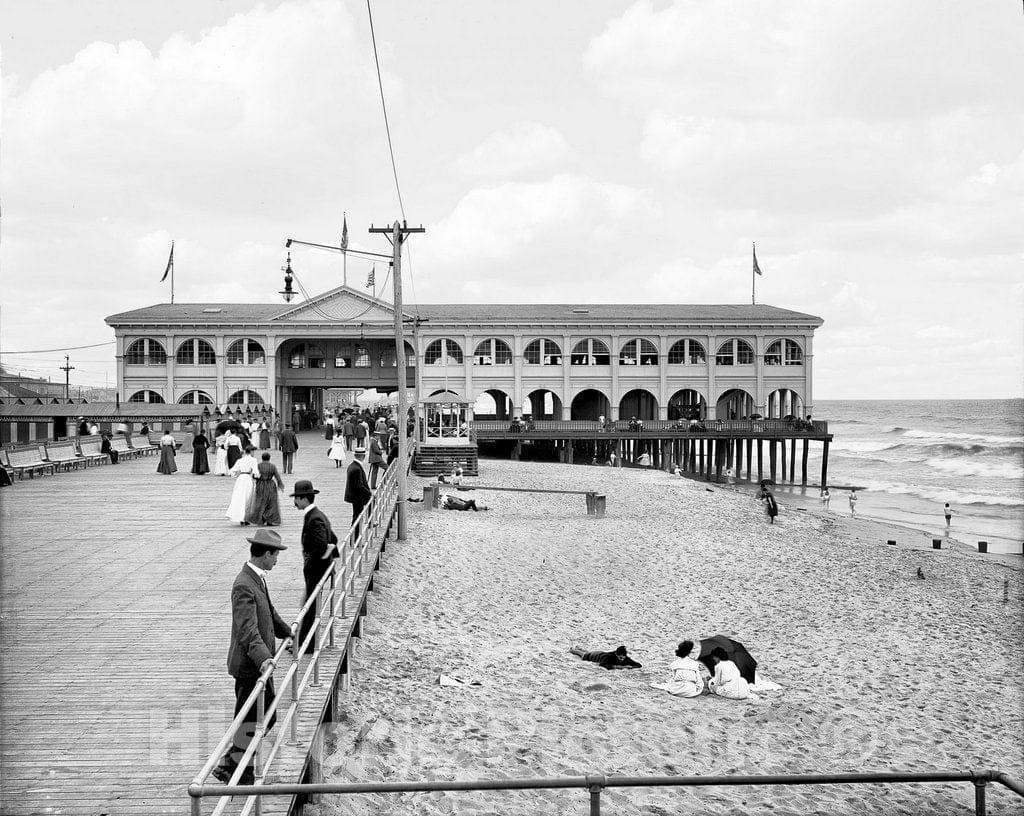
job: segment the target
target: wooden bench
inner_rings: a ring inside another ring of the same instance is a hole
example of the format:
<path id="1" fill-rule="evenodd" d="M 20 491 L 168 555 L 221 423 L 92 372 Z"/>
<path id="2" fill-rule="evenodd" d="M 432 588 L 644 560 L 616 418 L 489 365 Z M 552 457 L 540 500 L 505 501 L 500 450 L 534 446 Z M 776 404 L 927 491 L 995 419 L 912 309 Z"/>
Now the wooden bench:
<path id="1" fill-rule="evenodd" d="M 474 484 L 468 485 L 449 485 L 459 491 L 485 490 L 496 491 L 553 494 L 582 495 L 586 496 L 586 504 L 587 514 L 604 518 L 606 506 L 606 496 L 595 491 L 583 490 L 550 489 L 534 488 L 524 488 Z"/>
<path id="2" fill-rule="evenodd" d="M 158 445 L 153 445 L 145 435 L 139 434 L 129 435 L 129 444 L 133 449 L 141 454 L 149 454 L 158 450 Z"/>
<path id="3" fill-rule="evenodd" d="M 43 453 L 43 460 L 62 470 L 67 471 L 73 468 L 85 467 L 89 462 L 87 458 L 80 455 L 74 441 L 69 440 L 64 442 L 50 442 L 40 447 Z"/>
<path id="4" fill-rule="evenodd" d="M 110 458 L 108 454 L 101 452 L 102 441 L 102 437 L 95 436 L 79 437 L 79 452 L 85 458 L 87 465 L 96 464 L 105 464 L 110 462 Z"/>
<path id="5" fill-rule="evenodd" d="M 149 442 L 154 448 L 158 450 L 160 446 L 160 441 L 166 432 L 150 431 L 149 436 Z M 169 431 L 175 440 L 176 446 L 176 450 L 180 448 L 183 444 L 187 433 L 183 431 Z"/>
<path id="6" fill-rule="evenodd" d="M 25 473 L 29 474 L 30 478 L 34 478 L 35 473 L 54 473 L 57 466 L 51 462 L 45 461 L 40 455 L 38 444 L 14 448 L 7 450 L 7 457 L 9 468 L 22 480 Z"/>
<path id="7" fill-rule="evenodd" d="M 0 466 L 6 471 L 9 478 L 13 478 L 15 474 L 14 470 L 9 463 L 6 449 L 0 449 Z"/>
<path id="8" fill-rule="evenodd" d="M 111 449 L 117 452 L 122 459 L 131 459 L 141 455 L 144 451 L 135 449 L 130 447 L 128 438 L 122 435 L 117 435 L 111 438 Z"/>

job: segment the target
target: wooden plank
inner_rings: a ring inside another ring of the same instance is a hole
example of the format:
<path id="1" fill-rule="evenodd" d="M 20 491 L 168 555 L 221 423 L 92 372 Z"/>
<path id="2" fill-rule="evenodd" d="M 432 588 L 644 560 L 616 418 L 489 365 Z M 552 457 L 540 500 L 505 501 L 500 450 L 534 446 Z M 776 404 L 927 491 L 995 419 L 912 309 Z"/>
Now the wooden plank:
<path id="1" fill-rule="evenodd" d="M 178 456 L 178 474 L 158 475 L 152 458 L 123 459 L 117 467 L 90 468 L 22 482 L 3 492 L 0 543 L 4 579 L 0 588 L 0 762 L 3 768 L 0 811 L 5 816 L 40 813 L 85 814 L 159 814 L 188 812 L 187 786 L 232 719 L 233 682 L 225 670 L 230 626 L 230 586 L 249 553 L 246 539 L 254 530 L 231 524 L 224 516 L 234 482 L 229 478 L 191 476 L 185 457 Z M 280 532 L 288 547 L 268 580 L 276 606 L 287 619 L 294 618 L 302 599 L 301 515 L 283 500 Z M 297 714 L 302 746 L 283 746 L 272 780 L 298 780 L 343 650 L 323 652 L 322 688 L 309 690 Z M 337 477 L 329 459 L 302 455 L 302 450 L 318 450 L 319 434 L 309 433 L 289 480 L 307 478 L 320 486 Z M 317 501 L 341 532 L 351 512 L 336 490 L 323 490 Z M 349 615 L 335 625 L 339 647 L 355 625 L 364 589 L 359 582 L 346 601 Z M 283 813 L 288 797 L 264 803 L 264 813 Z M 375 551 L 364 564 L 364 582 L 370 578 Z M 282 664 L 276 672 L 279 689 L 288 666 Z M 207 814 L 217 799 L 203 801 Z"/>

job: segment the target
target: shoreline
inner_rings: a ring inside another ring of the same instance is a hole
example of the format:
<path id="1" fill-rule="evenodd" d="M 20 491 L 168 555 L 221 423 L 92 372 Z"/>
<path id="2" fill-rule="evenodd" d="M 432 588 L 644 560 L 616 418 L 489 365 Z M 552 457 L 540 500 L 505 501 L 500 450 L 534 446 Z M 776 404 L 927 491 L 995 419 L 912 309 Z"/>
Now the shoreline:
<path id="1" fill-rule="evenodd" d="M 850 523 L 856 531 L 856 525 L 874 525 L 880 532 L 879 543 L 886 547 L 886 541 L 892 539 L 897 541 L 897 548 L 932 550 L 932 539 L 938 538 L 942 540 L 942 549 L 951 549 L 1001 563 L 1024 570 L 1024 552 L 1008 552 L 992 551 L 992 545 L 997 542 L 1013 546 L 1016 542 L 1006 537 L 992 536 L 988 538 L 990 546 L 988 553 L 980 553 L 977 546 L 955 534 L 935 532 L 910 523 L 883 518 L 860 512 L 855 516 L 846 511 L 824 510 L 818 497 L 810 495 L 810 491 L 818 488 L 810 484 L 806 486 L 807 495 L 801 495 L 798 491 L 805 488 L 799 485 L 780 484 L 771 486 L 782 511 L 788 506 L 796 506 L 800 511 L 823 518 Z M 670 478 L 682 478 L 710 489 L 721 489 L 740 495 L 748 495 L 753 502 L 753 494 L 758 488 L 758 483 L 739 480 L 729 483 L 714 483 L 694 478 L 685 473 L 682 477 L 662 471 Z M 845 500 L 838 492 L 847 488 L 839 486 L 832 486 L 832 501 Z M 909 545 L 900 539 L 907 535 L 922 540 Z M 858 487 L 858 491 L 867 492 Z"/>

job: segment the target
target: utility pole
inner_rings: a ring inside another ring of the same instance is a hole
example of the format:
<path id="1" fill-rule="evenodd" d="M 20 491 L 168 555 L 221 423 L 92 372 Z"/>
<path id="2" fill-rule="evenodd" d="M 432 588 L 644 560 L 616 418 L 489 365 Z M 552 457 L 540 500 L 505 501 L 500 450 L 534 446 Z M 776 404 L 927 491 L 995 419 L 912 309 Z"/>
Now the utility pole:
<path id="1" fill-rule="evenodd" d="M 74 370 L 75 367 L 70 366 L 69 361 L 69 355 L 66 355 L 65 360 L 65 366 L 59 368 L 65 372 L 65 400 L 69 400 L 69 374 L 70 370 Z"/>
<path id="2" fill-rule="evenodd" d="M 394 326 L 396 349 L 396 367 L 398 375 L 399 418 L 398 441 L 399 445 L 397 482 L 398 490 L 398 540 L 405 540 L 407 536 L 407 509 L 408 487 L 407 471 L 408 453 L 408 438 L 407 434 L 408 418 L 407 374 L 402 307 L 401 250 L 406 235 L 413 233 L 425 233 L 423 226 L 411 228 L 396 220 L 392 226 L 379 228 L 371 226 L 369 233 L 391 234 L 393 249 L 394 309 Z"/>

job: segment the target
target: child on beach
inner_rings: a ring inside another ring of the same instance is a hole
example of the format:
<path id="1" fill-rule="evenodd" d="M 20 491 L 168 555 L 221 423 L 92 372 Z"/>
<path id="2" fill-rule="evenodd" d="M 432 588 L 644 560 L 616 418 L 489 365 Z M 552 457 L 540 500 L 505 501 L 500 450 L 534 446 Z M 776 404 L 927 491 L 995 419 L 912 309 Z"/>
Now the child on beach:
<path id="1" fill-rule="evenodd" d="M 951 526 L 951 520 L 954 512 L 949 503 L 948 502 L 944 504 L 943 512 L 945 520 L 945 524 L 947 528 Z"/>
<path id="2" fill-rule="evenodd" d="M 830 493 L 827 487 L 821 491 L 820 497 L 824 510 L 828 511 L 830 503 Z"/>
<path id="3" fill-rule="evenodd" d="M 775 497 L 768 488 L 766 483 L 762 481 L 761 489 L 757 499 L 765 506 L 766 515 L 770 523 L 774 524 L 775 517 L 778 515 L 778 506 Z"/>
<path id="4" fill-rule="evenodd" d="M 858 500 L 856 489 L 852 489 L 849 498 L 849 504 L 851 516 L 856 514 L 856 504 Z"/>
<path id="5" fill-rule="evenodd" d="M 570 652 L 586 661 L 594 662 L 608 670 L 642 668 L 641 664 L 629 658 L 625 645 L 620 645 L 613 651 L 585 651 L 575 645 L 570 648 Z"/>

